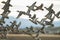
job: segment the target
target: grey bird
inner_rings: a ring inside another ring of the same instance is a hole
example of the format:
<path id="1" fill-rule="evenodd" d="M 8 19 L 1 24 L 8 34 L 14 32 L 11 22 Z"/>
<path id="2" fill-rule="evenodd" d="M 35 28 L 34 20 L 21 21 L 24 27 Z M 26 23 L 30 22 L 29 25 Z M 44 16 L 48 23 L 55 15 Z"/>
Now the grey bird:
<path id="1" fill-rule="evenodd" d="M 34 2 L 31 6 L 27 6 L 28 8 L 27 14 L 30 18 L 31 16 L 30 12 L 32 9 L 33 11 L 36 3 L 37 2 Z"/>
<path id="2" fill-rule="evenodd" d="M 51 20 L 52 18 L 53 13 L 51 11 L 49 12 L 48 13 L 48 14 L 44 16 L 47 18 Z M 55 11 L 54 14 L 55 16 Z"/>
<path id="3" fill-rule="evenodd" d="M 52 14 L 50 11 L 46 16 L 45 14 L 45 17 L 51 20 Z"/>
<path id="4" fill-rule="evenodd" d="M 30 10 L 29 8 L 28 11 L 27 10 L 26 15 L 30 16 L 28 17 L 30 18 L 31 17 Z"/>
<path id="5" fill-rule="evenodd" d="M 5 11 L 3 12 L 4 14 L 8 12 L 10 13 L 9 7 L 11 6 L 12 7 L 11 3 L 10 5 L 10 0 L 5 1 L 7 2 L 2 1 L 4 2 L 1 2 L 5 4 L 3 8 L 1 8 Z"/>
<path id="6" fill-rule="evenodd" d="M 29 10 L 33 10 L 35 6 L 36 2 L 34 2 L 31 6 L 27 6 Z"/>
<path id="7" fill-rule="evenodd" d="M 24 15 L 27 14 L 23 11 L 16 11 L 19 12 L 18 16 L 15 18 L 19 18 L 23 13 Z"/>
<path id="8" fill-rule="evenodd" d="M 29 21 L 31 21 L 33 23 L 37 25 L 37 19 L 39 18 L 35 18 L 34 20 L 29 19 Z"/>
<path id="9" fill-rule="evenodd" d="M 2 1 L 4 2 L 0 2 L 5 4 L 3 8 L 2 9 L 9 9 L 9 6 L 13 7 L 12 6 L 10 3 L 11 0 L 7 0 L 6 2 Z M 6 8 L 6 7 L 7 7 L 8 8 Z"/>
<path id="10" fill-rule="evenodd" d="M 52 24 L 55 17 L 55 16 L 50 20 L 52 21 L 45 21 L 46 25 L 48 25 L 55 26 Z"/>
<path id="11" fill-rule="evenodd" d="M 51 10 L 53 6 L 53 4 L 52 4 L 47 8 L 48 7 L 44 7 L 46 10 L 51 11 Z"/>
<path id="12" fill-rule="evenodd" d="M 28 19 L 35 24 L 37 24 L 37 19 L 39 18 L 36 18 L 36 14 L 34 14 L 32 18 L 31 16 L 31 19 Z"/>
<path id="13" fill-rule="evenodd" d="M 43 26 L 45 26 L 45 23 L 44 23 L 47 18 L 43 18 L 43 19 L 40 20 L 42 21 L 36 21 Z"/>
<path id="14" fill-rule="evenodd" d="M 59 14 L 60 16 L 60 11 L 56 14 L 54 15 L 58 18 L 60 18 Z"/>
<path id="15" fill-rule="evenodd" d="M 49 11 L 47 15 L 44 16 L 51 20 L 52 15 L 54 14 L 55 16 L 55 11 L 52 9 L 53 5 L 52 3 L 48 8 L 44 7 L 45 9 Z"/>
<path id="16" fill-rule="evenodd" d="M 43 8 L 43 4 L 39 5 L 41 6 L 34 6 L 37 8 L 33 10 L 35 11 L 38 10 L 43 10 L 41 11 L 45 10 Z"/>

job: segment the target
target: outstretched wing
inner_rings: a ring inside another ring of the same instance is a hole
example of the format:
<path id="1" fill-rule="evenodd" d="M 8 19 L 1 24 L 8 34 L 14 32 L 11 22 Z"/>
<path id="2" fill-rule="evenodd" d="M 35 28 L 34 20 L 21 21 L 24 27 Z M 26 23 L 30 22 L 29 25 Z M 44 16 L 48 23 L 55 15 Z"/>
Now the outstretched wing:
<path id="1" fill-rule="evenodd" d="M 35 1 L 31 6 L 33 6 L 37 3 Z"/>
<path id="2" fill-rule="evenodd" d="M 31 18 L 34 19 L 36 18 L 36 14 L 33 14 L 35 15 Z"/>
<path id="3" fill-rule="evenodd" d="M 0 2 L 3 3 L 5 3 L 5 1 Z"/>
<path id="4" fill-rule="evenodd" d="M 42 9 L 43 5 L 43 4 L 41 4 L 40 6 Z"/>
<path id="5" fill-rule="evenodd" d="M 49 8 L 50 10 L 53 6 L 53 5 L 52 3 Z"/>
<path id="6" fill-rule="evenodd" d="M 7 1 L 9 4 L 11 0 L 7 0 Z"/>

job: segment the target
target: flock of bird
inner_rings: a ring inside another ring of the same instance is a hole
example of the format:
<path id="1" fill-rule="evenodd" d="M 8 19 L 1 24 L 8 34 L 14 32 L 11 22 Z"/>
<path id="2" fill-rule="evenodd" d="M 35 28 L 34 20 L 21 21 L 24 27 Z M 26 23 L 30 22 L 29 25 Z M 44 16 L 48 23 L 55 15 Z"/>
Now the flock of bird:
<path id="1" fill-rule="evenodd" d="M 44 29 L 46 25 L 51 25 L 51 26 L 54 26 L 53 22 L 56 16 L 59 19 L 60 17 L 59 15 L 60 14 L 60 11 L 59 12 L 55 14 L 55 11 L 52 8 L 53 7 L 53 4 L 50 5 L 48 8 L 47 7 L 44 7 L 44 5 L 42 4 L 38 6 L 35 5 L 37 3 L 35 2 L 31 6 L 26 6 L 28 8 L 28 11 L 27 12 L 24 12 L 24 11 L 19 11 L 18 9 L 17 12 L 19 13 L 18 16 L 16 18 L 17 19 L 23 14 L 29 16 L 30 19 L 28 20 L 37 25 L 38 23 L 42 25 L 42 28 L 38 30 L 36 33 L 38 33 L 38 34 L 36 35 L 37 38 L 39 36 L 39 32 L 44 33 Z M 10 14 L 11 11 L 9 10 L 9 7 L 12 7 L 12 5 L 10 3 L 11 0 L 7 0 L 6 2 L 3 1 L 3 2 L 0 2 L 4 4 L 5 4 L 4 7 L 2 8 L 4 10 L 2 14 L 0 14 L 0 15 L 2 15 L 2 18 L 0 19 L 0 24 L 2 26 L 5 22 L 4 20 L 5 20 L 5 18 L 9 19 L 8 15 Z M 34 14 L 32 18 L 30 13 L 31 11 L 41 10 L 44 11 L 43 7 L 48 11 L 47 15 L 45 15 L 45 18 L 42 18 L 41 21 L 36 20 L 39 19 L 36 17 L 36 14 Z M 16 24 L 16 20 L 12 22 L 10 22 L 11 24 L 10 26 L 9 25 L 6 25 L 7 27 L 6 27 L 9 30 L 13 31 L 14 26 L 16 26 L 16 29 L 18 29 L 21 24 L 21 22 L 20 21 L 18 25 Z M 27 32 L 31 31 L 34 32 L 33 27 L 30 28 L 27 28 Z M 47 21 L 48 18 L 50 21 Z M 36 9 L 33 8 L 36 7 Z M 52 17 L 52 15 L 55 15 Z M 25 32 L 24 33 L 28 34 Z M 31 35 L 29 34 L 29 35 Z M 9 26 L 9 27 L 8 26 Z M 39 39 L 38 40 L 39 40 Z"/>

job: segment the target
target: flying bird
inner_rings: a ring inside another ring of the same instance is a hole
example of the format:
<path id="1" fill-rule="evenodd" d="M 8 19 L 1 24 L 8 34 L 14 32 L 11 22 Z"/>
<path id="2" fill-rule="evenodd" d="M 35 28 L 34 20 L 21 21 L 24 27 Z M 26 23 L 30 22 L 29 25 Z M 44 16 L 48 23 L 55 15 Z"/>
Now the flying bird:
<path id="1" fill-rule="evenodd" d="M 11 6 L 12 7 L 12 5 L 10 3 L 11 0 L 7 0 L 6 2 L 5 1 L 0 2 L 5 4 L 4 6 L 6 7 L 6 6 Z M 5 5 L 7 5 L 5 6 Z M 3 9 L 4 9 L 4 8 Z"/>
<path id="2" fill-rule="evenodd" d="M 35 1 L 31 6 L 26 6 L 28 7 L 28 11 L 26 13 L 29 17 L 30 19 L 31 15 L 30 12 L 32 9 L 33 11 L 36 3 Z"/>
<path id="3" fill-rule="evenodd" d="M 47 15 L 44 16 L 51 20 L 52 15 L 54 14 L 55 16 L 55 11 L 52 9 L 53 5 L 52 3 L 50 6 L 51 7 L 46 8 L 45 6 L 44 8 L 49 11 Z"/>
<path id="4" fill-rule="evenodd" d="M 37 24 L 37 19 L 39 18 L 36 18 L 33 20 L 30 19 L 28 20 L 35 24 Z"/>
<path id="5" fill-rule="evenodd" d="M 51 20 L 52 14 L 50 11 L 46 16 L 45 14 L 45 17 Z"/>
<path id="6" fill-rule="evenodd" d="M 54 15 L 58 18 L 60 18 L 59 14 L 60 16 L 60 11 L 56 14 Z"/>
<path id="7" fill-rule="evenodd" d="M 53 5 L 52 3 L 47 9 L 47 7 L 43 7 L 51 13 L 55 13 L 56 12 L 52 9 Z"/>
<path id="8" fill-rule="evenodd" d="M 47 9 L 47 7 L 43 7 L 47 10 L 50 11 L 52 9 L 53 5 L 52 3 Z"/>
<path id="9" fill-rule="evenodd" d="M 43 4 L 39 5 L 41 6 L 34 6 L 37 8 L 33 10 L 36 10 L 34 11 L 39 10 L 43 10 L 41 11 L 45 10 L 41 7 L 43 7 Z"/>
<path id="10" fill-rule="evenodd" d="M 44 21 L 45 23 L 46 18 L 43 19 L 39 22 L 38 20 L 37 22 L 42 25 L 42 28 L 37 31 L 37 33 L 40 32 L 44 34 L 45 33 L 44 30 L 45 26 Z M 43 21 L 43 22 L 42 23 L 42 21 Z"/>
<path id="11" fill-rule="evenodd" d="M 31 6 L 27 6 L 29 10 L 33 10 L 35 6 L 36 2 L 34 2 Z"/>
<path id="12" fill-rule="evenodd" d="M 27 14 L 23 11 L 16 11 L 19 12 L 18 16 L 15 18 L 19 18 L 23 13 L 24 15 Z"/>
<path id="13" fill-rule="evenodd" d="M 5 4 L 3 8 L 1 8 L 5 11 L 3 12 L 4 14 L 8 12 L 10 13 L 9 7 L 11 6 L 12 7 L 11 3 L 10 5 L 10 0 L 5 1 L 7 2 L 2 1 L 4 2 L 1 2 Z"/>
<path id="14" fill-rule="evenodd" d="M 31 17 L 30 10 L 29 8 L 28 11 L 27 10 L 26 15 L 30 16 L 28 17 L 30 18 Z"/>
<path id="15" fill-rule="evenodd" d="M 43 26 L 45 26 L 45 23 L 44 23 L 47 18 L 43 18 L 43 19 L 40 20 L 42 21 L 36 21 Z"/>
<path id="16" fill-rule="evenodd" d="M 36 18 L 36 14 L 34 14 L 32 18 L 31 16 L 31 19 L 28 19 L 35 24 L 37 24 L 37 19 L 39 18 Z"/>
<path id="17" fill-rule="evenodd" d="M 4 1 L 1 3 L 10 3 L 11 0 L 7 0 L 6 2 Z"/>
<path id="18" fill-rule="evenodd" d="M 46 25 L 48 25 L 55 26 L 52 24 L 55 17 L 55 16 L 50 20 L 52 21 L 45 21 Z"/>

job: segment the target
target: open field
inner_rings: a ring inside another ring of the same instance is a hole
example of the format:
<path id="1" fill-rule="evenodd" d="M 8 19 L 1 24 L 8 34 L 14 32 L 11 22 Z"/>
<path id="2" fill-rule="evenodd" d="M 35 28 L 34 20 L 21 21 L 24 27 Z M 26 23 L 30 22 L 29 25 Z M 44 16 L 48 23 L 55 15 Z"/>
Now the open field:
<path id="1" fill-rule="evenodd" d="M 8 34 L 7 37 L 8 35 L 8 40 L 34 40 L 31 36 L 23 34 Z M 42 34 L 41 36 L 40 34 L 40 38 L 43 40 L 60 40 L 60 35 L 46 35 Z M 33 34 L 33 36 L 34 36 L 34 35 Z"/>

